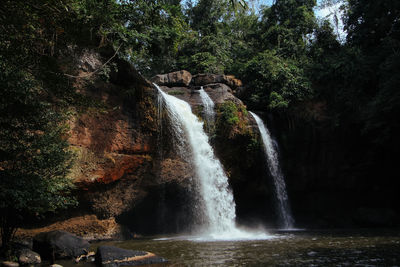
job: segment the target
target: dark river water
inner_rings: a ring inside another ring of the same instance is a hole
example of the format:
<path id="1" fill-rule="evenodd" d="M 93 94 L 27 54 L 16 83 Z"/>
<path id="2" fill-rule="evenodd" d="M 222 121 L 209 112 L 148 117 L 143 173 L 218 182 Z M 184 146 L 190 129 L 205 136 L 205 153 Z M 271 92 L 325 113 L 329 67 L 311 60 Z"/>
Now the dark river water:
<path id="1" fill-rule="evenodd" d="M 232 241 L 194 241 L 184 237 L 156 237 L 117 242 L 102 242 L 93 244 L 93 249 L 100 245 L 111 245 L 126 249 L 141 250 L 149 251 L 168 259 L 171 263 L 161 266 L 400 266 L 400 230 L 342 230 L 338 231 L 292 231 L 288 232 L 270 231 L 272 237 L 266 240 Z M 71 261 L 58 262 L 64 266 L 95 266 L 88 263 L 73 264 Z"/>

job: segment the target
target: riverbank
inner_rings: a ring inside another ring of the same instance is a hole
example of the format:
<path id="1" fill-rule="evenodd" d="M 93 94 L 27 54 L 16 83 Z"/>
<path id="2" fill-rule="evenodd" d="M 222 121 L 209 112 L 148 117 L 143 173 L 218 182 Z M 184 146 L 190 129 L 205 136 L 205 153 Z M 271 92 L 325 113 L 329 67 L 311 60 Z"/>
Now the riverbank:
<path id="1" fill-rule="evenodd" d="M 135 237 L 128 232 L 125 228 L 116 222 L 115 218 L 99 219 L 94 215 L 83 215 L 56 222 L 41 227 L 29 228 L 19 228 L 15 236 L 16 240 L 27 240 L 31 239 L 36 235 L 42 232 L 46 232 L 56 230 L 61 230 L 66 231 L 81 237 L 88 241 L 111 240 L 121 240 L 125 238 L 131 238 Z"/>

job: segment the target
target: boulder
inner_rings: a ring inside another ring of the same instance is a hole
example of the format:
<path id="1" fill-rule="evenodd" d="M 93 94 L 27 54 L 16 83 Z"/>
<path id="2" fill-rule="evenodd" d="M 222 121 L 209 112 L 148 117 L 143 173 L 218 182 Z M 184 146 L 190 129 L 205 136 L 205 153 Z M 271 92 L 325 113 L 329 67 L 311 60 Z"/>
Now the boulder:
<path id="1" fill-rule="evenodd" d="M 157 85 L 174 86 L 188 86 L 192 80 L 192 76 L 189 72 L 185 70 L 180 70 L 182 71 L 171 72 L 173 73 L 163 74 L 157 75 L 151 78 L 151 81 L 157 84 Z"/>
<path id="2" fill-rule="evenodd" d="M 151 82 L 155 83 L 160 86 L 164 85 L 168 85 L 169 84 L 168 75 L 169 74 L 159 74 L 155 76 L 150 79 L 151 81 Z"/>
<path id="3" fill-rule="evenodd" d="M 198 86 L 203 86 L 208 84 L 219 83 L 224 83 L 224 75 L 210 74 L 198 74 L 194 76 L 193 75 L 192 81 L 193 85 Z"/>
<path id="4" fill-rule="evenodd" d="M 192 77 L 192 84 L 195 86 L 202 86 L 210 84 L 221 83 L 225 84 L 234 89 L 241 87 L 242 87 L 242 82 L 234 76 L 232 75 L 227 75 L 207 74 L 198 74 Z"/>
<path id="5" fill-rule="evenodd" d="M 18 260 L 21 265 L 29 265 L 40 264 L 41 262 L 41 258 L 39 254 L 29 249 L 23 249 L 18 252 Z"/>
<path id="6" fill-rule="evenodd" d="M 204 89 L 208 94 L 215 104 L 221 104 L 227 101 L 231 101 L 238 105 L 242 105 L 243 104 L 241 100 L 234 96 L 230 87 L 223 83 L 217 83 L 215 84 L 209 84 L 205 86 L 204 85 Z"/>
<path id="7" fill-rule="evenodd" d="M 236 78 L 232 75 L 224 75 L 224 83 L 228 85 L 230 87 L 234 89 L 239 88 L 243 86 L 242 81 Z"/>
<path id="8" fill-rule="evenodd" d="M 5 261 L 3 262 L 2 262 L 1 266 L 6 267 L 19 267 L 19 263 L 10 261 Z"/>
<path id="9" fill-rule="evenodd" d="M 59 230 L 53 231 L 40 233 L 33 238 L 33 250 L 39 253 L 43 258 L 51 259 L 76 258 L 84 254 L 88 253 L 90 245 L 89 242 L 79 237 L 67 232 Z"/>
<path id="10" fill-rule="evenodd" d="M 97 251 L 96 256 L 96 262 L 97 266 L 105 267 L 109 267 L 126 266 L 126 265 L 133 266 L 155 264 L 165 263 L 168 261 L 161 257 L 159 257 L 152 253 L 143 251 L 136 251 L 123 249 L 111 246 L 100 246 Z"/>

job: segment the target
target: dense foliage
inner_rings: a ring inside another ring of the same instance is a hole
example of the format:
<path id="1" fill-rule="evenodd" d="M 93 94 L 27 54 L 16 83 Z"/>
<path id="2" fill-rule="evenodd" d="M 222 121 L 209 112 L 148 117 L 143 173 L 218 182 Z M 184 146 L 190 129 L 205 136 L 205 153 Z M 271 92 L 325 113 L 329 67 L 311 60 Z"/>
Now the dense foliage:
<path id="1" fill-rule="evenodd" d="M 9 248 L 9 242 L 18 227 L 29 218 L 37 218 L 46 214 L 75 204 L 75 199 L 69 195 L 73 186 L 67 175 L 72 159 L 65 136 L 67 130 L 64 124 L 66 117 L 62 107 L 56 103 L 62 96 L 71 92 L 66 78 L 56 73 L 56 69 L 50 67 L 57 49 L 68 44 L 74 36 L 72 33 L 59 38 L 66 30 L 73 32 L 70 12 L 64 12 L 67 5 L 59 0 L 52 3 L 40 3 L 36 1 L 2 1 L 0 5 L 0 15 L 1 21 L 0 34 L 0 152 L 0 224 L 3 252 L 7 252 Z"/>
<path id="2" fill-rule="evenodd" d="M 0 146 L 0 226 L 3 246 L 7 246 L 8 242 L 19 225 L 28 218 L 33 218 L 75 203 L 69 195 L 72 185 L 71 181 L 66 178 L 71 160 L 71 154 L 68 149 L 68 144 L 62 137 L 66 130 L 62 125 L 62 118 L 43 97 L 44 90 L 31 74 L 23 70 L 16 69 L 11 66 L 1 65 L 0 70 L 0 81 L 2 88 L 0 95 Z"/>

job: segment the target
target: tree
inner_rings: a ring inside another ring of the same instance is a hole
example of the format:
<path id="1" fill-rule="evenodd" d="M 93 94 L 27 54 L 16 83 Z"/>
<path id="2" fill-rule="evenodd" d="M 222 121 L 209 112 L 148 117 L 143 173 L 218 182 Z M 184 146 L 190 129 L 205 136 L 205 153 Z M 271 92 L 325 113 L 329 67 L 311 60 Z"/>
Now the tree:
<path id="1" fill-rule="evenodd" d="M 371 138 L 379 150 L 394 152 L 394 148 L 399 146 L 399 141 L 392 136 L 398 136 L 400 132 L 400 127 L 397 119 L 395 115 L 399 111 L 400 105 L 399 87 L 400 83 L 399 53 L 400 49 L 400 3 L 397 1 L 381 1 L 377 2 L 369 0 L 351 0 L 348 4 L 348 9 L 346 13 L 346 27 L 348 31 L 348 44 L 354 47 L 359 47 L 363 57 L 362 63 L 363 68 L 367 69 L 370 75 L 362 77 L 357 77 L 356 81 L 362 78 L 368 86 L 365 86 L 363 92 L 364 100 L 361 118 L 365 124 L 363 132 Z M 360 88 L 359 83 L 353 86 Z"/>
<path id="2" fill-rule="evenodd" d="M 262 38 L 264 45 L 263 49 L 275 49 L 279 55 L 286 57 L 297 57 L 304 54 L 308 37 L 313 31 L 316 25 L 315 15 L 313 9 L 316 4 L 316 0 L 277 0 L 272 6 L 264 9 L 261 23 L 262 31 Z"/>
<path id="3" fill-rule="evenodd" d="M 162 73 L 175 70 L 177 66 L 178 53 L 187 39 L 190 39 L 191 33 L 190 28 L 184 16 L 180 1 L 147 1 L 142 0 L 138 1 L 122 1 L 119 13 L 121 18 L 120 27 L 117 32 L 120 36 L 116 41 L 122 43 L 126 50 L 126 56 L 144 76 L 149 77 L 158 73 Z"/>
<path id="4" fill-rule="evenodd" d="M 220 0 L 215 1 L 211 0 L 199 0 L 197 4 L 188 10 L 188 15 L 191 27 L 198 32 L 200 36 L 204 36 L 214 34 L 216 34 L 221 21 L 228 10 L 228 6 L 224 1 Z"/>
<path id="5" fill-rule="evenodd" d="M 362 0 L 348 0 L 348 8 L 345 14 L 345 28 L 348 33 L 348 42 L 354 45 L 359 45 L 366 49 L 372 48 L 377 46 L 387 37 L 398 34 L 400 10 L 400 4 L 398 1 L 384 0 L 380 1 Z"/>
<path id="6" fill-rule="evenodd" d="M 37 217 L 75 203 L 69 195 L 73 186 L 70 180 L 66 178 L 71 161 L 71 153 L 68 149 L 68 144 L 64 137 L 66 128 L 62 126 L 63 117 L 57 112 L 52 107 L 45 99 L 45 92 L 32 75 L 23 70 L 17 69 L 1 61 L 0 70 L 0 83 L 2 87 L 0 94 L 0 186 L 0 224 L 3 248 L 7 249 L 10 241 L 15 231 L 23 221 L 31 217 Z"/>
<path id="7" fill-rule="evenodd" d="M 57 98 L 71 92 L 66 85 L 66 78 L 61 75 L 53 74 L 57 69 L 51 69 L 48 64 L 59 49 L 65 49 L 67 43 L 71 42 L 73 34 L 63 32 L 71 29 L 71 19 L 76 17 L 74 12 L 63 12 L 73 1 L 55 1 L 53 6 L 48 3 L 40 5 L 35 1 L 1 1 L 0 40 L 0 82 L 1 86 L 0 97 L 0 228 L 3 251 L 8 251 L 11 240 L 16 230 L 22 223 L 30 218 L 36 218 L 76 203 L 70 194 L 73 187 L 67 176 L 72 157 L 65 137 L 66 129 L 63 125 L 66 118 L 65 113 L 61 106 L 57 106 Z M 7 13 L 2 12 L 7 9 Z"/>
<path id="8" fill-rule="evenodd" d="M 310 82 L 305 75 L 302 68 L 298 66 L 296 61 L 280 57 L 273 51 L 265 51 L 260 53 L 248 62 L 245 67 L 245 71 L 246 81 L 252 89 L 250 99 L 250 103 L 254 108 L 263 109 L 284 109 L 288 108 L 291 102 L 301 101 L 304 100 L 311 95 L 311 86 Z"/>

